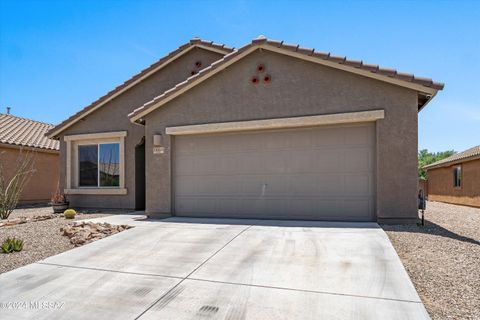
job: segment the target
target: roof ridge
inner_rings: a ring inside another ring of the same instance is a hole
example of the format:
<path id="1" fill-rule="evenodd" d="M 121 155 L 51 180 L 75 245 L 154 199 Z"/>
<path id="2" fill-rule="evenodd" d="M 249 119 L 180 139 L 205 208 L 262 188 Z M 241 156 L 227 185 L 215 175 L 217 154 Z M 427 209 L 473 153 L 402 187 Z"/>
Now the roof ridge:
<path id="1" fill-rule="evenodd" d="M 330 52 L 316 52 L 315 49 L 302 47 L 298 44 L 288 44 L 281 41 L 265 38 L 259 38 L 252 39 L 251 44 L 254 45 L 267 44 L 292 51 L 297 52 L 311 56 L 316 56 L 325 60 L 358 68 L 390 77 L 423 85 L 427 87 L 431 87 L 437 90 L 443 90 L 444 84 L 440 82 L 436 82 L 429 78 L 416 76 L 410 73 L 400 72 L 393 68 L 383 67 L 376 64 L 368 64 L 363 62 L 363 60 L 355 60 L 349 59 L 345 56 L 338 56 L 334 55 Z"/>
<path id="2" fill-rule="evenodd" d="M 27 121 L 29 121 L 37 123 L 46 125 L 51 127 L 55 127 L 54 126 L 53 124 L 42 121 L 34 120 L 29 118 L 23 117 L 18 116 L 10 114 L 0 113 L 0 116 L 4 116 L 8 117 L 15 118 Z"/>

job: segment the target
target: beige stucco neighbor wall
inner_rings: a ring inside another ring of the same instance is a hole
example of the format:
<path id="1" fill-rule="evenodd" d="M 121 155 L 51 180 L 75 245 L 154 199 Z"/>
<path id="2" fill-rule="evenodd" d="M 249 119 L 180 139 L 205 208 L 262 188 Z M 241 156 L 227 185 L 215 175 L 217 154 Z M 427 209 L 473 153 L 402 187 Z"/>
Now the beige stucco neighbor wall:
<path id="1" fill-rule="evenodd" d="M 480 207 L 480 159 L 469 161 L 459 164 L 457 164 L 462 166 L 462 186 L 456 189 L 453 185 L 453 170 L 454 166 L 443 167 L 430 169 L 428 171 L 428 192 L 429 200 L 433 201 L 437 201 L 470 206 Z"/>
<path id="2" fill-rule="evenodd" d="M 64 189 L 66 184 L 66 144 L 64 140 L 65 135 L 121 131 L 128 131 L 125 140 L 125 186 L 127 190 L 127 195 L 67 195 L 72 207 L 120 208 L 134 209 L 135 205 L 135 146 L 141 141 L 144 134 L 144 128 L 130 122 L 127 116 L 136 107 L 140 106 L 189 77 L 191 72 L 194 68 L 196 62 L 200 60 L 206 66 L 219 59 L 222 55 L 199 48 L 195 48 L 156 73 L 112 100 L 62 133 L 60 137 L 60 164 L 61 188 Z"/>
<path id="3" fill-rule="evenodd" d="M 33 203 L 45 203 L 49 202 L 58 185 L 59 173 L 59 153 L 54 151 L 41 151 L 39 150 L 34 153 L 35 161 L 34 165 L 36 170 L 30 178 L 23 191 L 20 200 L 20 204 Z M 16 169 L 16 163 L 19 156 L 20 149 L 15 147 L 6 147 L 0 146 L 0 159 L 3 169 L 6 174 L 7 181 L 11 178 Z"/>
<path id="4" fill-rule="evenodd" d="M 263 50 L 255 52 L 189 91 L 146 116 L 147 212 L 151 214 L 170 214 L 172 210 L 172 183 L 171 179 L 172 153 L 174 138 L 165 134 L 165 127 L 221 122 L 276 118 L 385 109 L 385 119 L 377 121 L 377 173 L 376 177 L 377 193 L 376 214 L 379 221 L 400 222 L 412 222 L 417 220 L 417 95 L 414 91 L 320 65 Z M 250 80 L 260 62 L 266 66 L 266 72 L 271 75 L 272 81 L 267 85 L 262 84 L 252 85 Z M 163 135 L 162 143 L 166 148 L 165 154 L 152 154 L 152 136 L 159 133 Z"/>

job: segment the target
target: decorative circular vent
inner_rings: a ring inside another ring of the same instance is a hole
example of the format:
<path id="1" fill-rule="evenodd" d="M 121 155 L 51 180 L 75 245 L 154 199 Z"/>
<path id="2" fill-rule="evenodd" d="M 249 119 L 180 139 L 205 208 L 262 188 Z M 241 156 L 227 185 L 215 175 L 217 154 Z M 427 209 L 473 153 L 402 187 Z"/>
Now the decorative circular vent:
<path id="1" fill-rule="evenodd" d="M 263 64 L 259 64 L 257 67 L 257 72 L 261 73 L 265 71 L 265 66 Z"/>
<path id="2" fill-rule="evenodd" d="M 267 74 L 268 75 L 265 75 L 263 80 L 265 84 L 266 84 L 270 83 L 271 79 L 271 76 Z"/>
<path id="3" fill-rule="evenodd" d="M 251 79 L 251 83 L 254 84 L 258 84 L 259 82 L 259 80 L 257 76 L 253 76 Z"/>
<path id="4" fill-rule="evenodd" d="M 199 68 L 202 66 L 202 62 L 201 61 L 197 61 L 195 64 L 196 67 Z"/>

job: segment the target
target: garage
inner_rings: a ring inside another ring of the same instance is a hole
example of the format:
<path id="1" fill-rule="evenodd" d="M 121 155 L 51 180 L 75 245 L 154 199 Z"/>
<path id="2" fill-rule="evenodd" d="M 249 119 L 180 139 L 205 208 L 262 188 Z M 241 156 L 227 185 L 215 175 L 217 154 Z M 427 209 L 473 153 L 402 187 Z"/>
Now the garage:
<path id="1" fill-rule="evenodd" d="M 342 221 L 374 221 L 375 177 L 375 126 L 373 121 L 368 123 L 278 130 L 268 130 L 206 134 L 191 134 L 175 136 L 173 140 L 173 197 L 175 216 L 277 219 L 335 220 Z"/>

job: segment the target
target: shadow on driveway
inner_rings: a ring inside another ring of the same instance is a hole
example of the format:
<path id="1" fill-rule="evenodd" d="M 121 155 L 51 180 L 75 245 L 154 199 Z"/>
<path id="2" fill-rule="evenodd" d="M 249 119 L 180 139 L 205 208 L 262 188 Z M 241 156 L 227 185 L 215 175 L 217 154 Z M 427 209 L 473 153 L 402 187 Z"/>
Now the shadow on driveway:
<path id="1" fill-rule="evenodd" d="M 234 225 L 257 226 L 285 227 L 310 228 L 351 228 L 355 229 L 359 228 L 366 229 L 380 229 L 379 225 L 375 222 L 346 222 L 324 221 L 294 220 L 282 220 L 256 219 L 214 218 L 204 218 L 182 217 L 172 217 L 159 220 L 145 218 L 145 221 L 159 221 L 168 223 L 191 224 Z"/>

